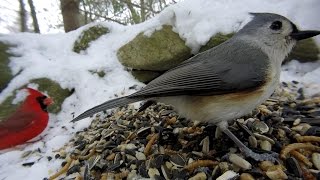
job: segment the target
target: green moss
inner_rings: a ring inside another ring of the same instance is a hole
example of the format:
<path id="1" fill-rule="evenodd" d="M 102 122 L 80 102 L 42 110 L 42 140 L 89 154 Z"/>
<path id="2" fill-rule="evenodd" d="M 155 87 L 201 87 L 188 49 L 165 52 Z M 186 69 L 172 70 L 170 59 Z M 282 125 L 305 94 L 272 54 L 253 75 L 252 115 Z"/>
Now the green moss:
<path id="1" fill-rule="evenodd" d="M 12 73 L 8 65 L 10 61 L 9 57 L 13 55 L 7 52 L 10 47 L 11 46 L 2 42 L 0 42 L 0 92 L 4 89 L 13 77 Z"/>
<path id="2" fill-rule="evenodd" d="M 147 83 L 151 81 L 162 74 L 163 74 L 163 71 L 159 72 L 160 71 L 150 71 L 136 70 L 132 70 L 131 72 L 134 77 L 141 82 L 146 83 Z"/>
<path id="3" fill-rule="evenodd" d="M 16 104 L 12 104 L 13 99 L 15 98 L 15 94 L 13 95 L 8 97 L 4 102 L 0 104 L 0 122 L 11 114 L 16 111 L 16 110 L 19 106 L 21 103 Z"/>
<path id="4" fill-rule="evenodd" d="M 74 44 L 73 51 L 79 53 L 83 50 L 86 50 L 89 46 L 90 42 L 91 42 L 97 39 L 101 36 L 105 34 L 110 32 L 109 29 L 100 25 L 98 25 L 96 26 L 91 27 L 88 29 L 83 31 L 78 39 Z"/>
<path id="5" fill-rule="evenodd" d="M 48 112 L 54 113 L 58 113 L 61 109 L 61 106 L 63 102 L 66 98 L 72 94 L 68 89 L 62 89 L 60 85 L 54 81 L 51 80 L 46 78 L 39 78 L 41 79 L 37 79 L 30 81 L 30 83 L 34 83 L 39 85 L 39 90 L 44 92 L 45 91 L 47 92 L 49 96 L 53 99 L 54 102 L 55 103 L 48 107 Z"/>
<path id="6" fill-rule="evenodd" d="M 222 43 L 231 38 L 234 34 L 234 33 L 227 34 L 217 33 L 217 34 L 210 38 L 210 39 L 207 44 L 201 47 L 199 51 L 200 52 L 202 52 L 214 47 Z"/>
<path id="7" fill-rule="evenodd" d="M 102 78 L 107 74 L 103 71 L 98 71 L 90 70 L 89 72 L 93 73 L 91 74 L 96 74 L 100 77 Z"/>
<path id="8" fill-rule="evenodd" d="M 124 66 L 140 70 L 163 71 L 174 67 L 191 56 L 190 48 L 186 46 L 184 41 L 180 38 L 178 34 L 172 31 L 172 26 L 164 25 L 161 30 L 157 30 L 150 36 L 146 36 L 142 33 L 138 34 L 133 40 L 123 46 L 118 50 L 117 55 L 119 60 Z"/>
<path id="9" fill-rule="evenodd" d="M 304 62 L 315 61 L 319 59 L 318 57 L 319 53 L 320 53 L 319 48 L 314 40 L 314 39 L 311 38 L 299 41 L 295 47 L 292 52 L 289 56 L 287 60 L 294 59 L 301 61 L 299 62 Z"/>

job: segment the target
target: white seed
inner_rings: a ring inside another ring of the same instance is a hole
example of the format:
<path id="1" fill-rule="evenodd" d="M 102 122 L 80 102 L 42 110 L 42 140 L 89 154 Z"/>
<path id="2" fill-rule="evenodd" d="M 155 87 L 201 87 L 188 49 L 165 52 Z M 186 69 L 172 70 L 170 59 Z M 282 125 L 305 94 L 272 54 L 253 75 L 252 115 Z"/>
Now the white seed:
<path id="1" fill-rule="evenodd" d="M 294 126 L 296 126 L 300 124 L 301 123 L 301 119 L 299 118 L 298 118 L 294 120 L 293 125 Z"/>
<path id="2" fill-rule="evenodd" d="M 137 170 L 131 170 L 127 177 L 127 180 L 132 180 L 136 179 L 137 176 L 136 171 Z"/>
<path id="3" fill-rule="evenodd" d="M 207 178 L 206 174 L 203 172 L 199 172 L 201 173 L 198 173 L 194 176 L 188 179 L 189 180 L 206 180 Z"/>
<path id="4" fill-rule="evenodd" d="M 257 121 L 254 121 L 252 125 L 252 129 L 256 132 L 263 134 L 268 132 L 269 130 L 269 128 L 267 124 L 259 120 L 255 120 Z"/>
<path id="5" fill-rule="evenodd" d="M 118 145 L 118 148 L 122 151 L 127 150 L 125 149 L 130 150 L 138 148 L 134 145 L 135 144 L 130 143 L 131 144 L 124 144 Z"/>
<path id="6" fill-rule="evenodd" d="M 217 178 L 216 180 L 226 180 L 234 178 L 239 175 L 239 174 L 233 171 L 229 170 L 230 171 L 227 171 Z"/>
<path id="7" fill-rule="evenodd" d="M 255 119 L 253 118 L 249 118 L 243 122 L 245 123 L 243 124 L 247 124 L 249 121 L 251 123 L 255 121 Z"/>
<path id="8" fill-rule="evenodd" d="M 188 164 L 192 163 L 193 162 L 195 161 L 191 158 L 188 159 Z"/>
<path id="9" fill-rule="evenodd" d="M 243 119 L 237 119 L 237 123 L 238 122 L 242 124 L 246 123 L 245 122 L 245 120 Z"/>
<path id="10" fill-rule="evenodd" d="M 229 169 L 229 164 L 226 162 L 220 162 L 218 165 L 221 171 L 224 172 L 228 171 Z"/>
<path id="11" fill-rule="evenodd" d="M 274 163 L 270 161 L 263 161 L 259 163 L 259 166 L 261 170 L 266 171 L 271 167 L 274 166 Z"/>
<path id="12" fill-rule="evenodd" d="M 136 152 L 136 154 L 135 155 L 138 160 L 146 160 L 146 157 L 144 153 L 140 152 Z"/>
<path id="13" fill-rule="evenodd" d="M 229 158 L 230 162 L 231 162 L 236 165 L 245 170 L 251 169 L 252 167 L 252 165 L 247 161 L 241 157 L 235 154 L 230 154 Z"/>
<path id="14" fill-rule="evenodd" d="M 311 125 L 306 123 L 300 123 L 300 124 L 296 126 L 291 128 L 293 130 L 298 132 L 303 135 L 303 133 L 304 135 L 306 131 L 310 128 L 311 128 Z"/>
<path id="15" fill-rule="evenodd" d="M 209 147 L 210 143 L 209 136 L 207 136 L 201 141 L 200 145 L 202 145 L 202 152 L 206 154 L 209 153 L 210 149 Z"/>
<path id="16" fill-rule="evenodd" d="M 279 180 L 288 179 L 287 175 L 285 174 L 281 168 L 277 167 L 278 168 L 269 168 L 267 172 L 266 173 L 267 176 L 272 180 Z"/>
<path id="17" fill-rule="evenodd" d="M 272 147 L 272 145 L 269 141 L 265 140 L 264 140 L 260 142 L 260 145 L 261 149 L 268 151 L 271 151 Z"/>
<path id="18" fill-rule="evenodd" d="M 254 180 L 253 176 L 251 174 L 247 173 L 242 173 L 240 176 L 240 180 Z"/>
<path id="19" fill-rule="evenodd" d="M 215 138 L 220 138 L 222 136 L 222 132 L 220 128 L 218 126 L 215 131 Z"/>
<path id="20" fill-rule="evenodd" d="M 167 161 L 166 160 L 165 164 L 168 169 L 171 169 L 173 166 L 173 164 Z"/>
<path id="21" fill-rule="evenodd" d="M 154 168 L 150 168 L 148 171 L 148 174 L 150 178 L 154 179 L 155 177 L 155 175 L 159 175 L 160 177 L 160 171 L 159 173 L 158 169 Z"/>
<path id="22" fill-rule="evenodd" d="M 254 133 L 254 136 L 260 140 L 264 140 L 268 141 L 272 144 L 275 144 L 275 141 L 272 139 L 264 135 L 258 134 L 259 133 Z"/>
<path id="23" fill-rule="evenodd" d="M 313 153 L 312 156 L 312 161 L 315 167 L 319 170 L 320 170 L 320 154 L 318 153 Z"/>
<path id="24" fill-rule="evenodd" d="M 253 136 L 249 136 L 249 140 L 248 138 L 249 143 L 252 148 L 257 148 L 258 143 L 256 138 Z"/>
<path id="25" fill-rule="evenodd" d="M 281 139 L 282 138 L 286 137 L 286 132 L 282 129 L 278 129 L 278 135 Z"/>

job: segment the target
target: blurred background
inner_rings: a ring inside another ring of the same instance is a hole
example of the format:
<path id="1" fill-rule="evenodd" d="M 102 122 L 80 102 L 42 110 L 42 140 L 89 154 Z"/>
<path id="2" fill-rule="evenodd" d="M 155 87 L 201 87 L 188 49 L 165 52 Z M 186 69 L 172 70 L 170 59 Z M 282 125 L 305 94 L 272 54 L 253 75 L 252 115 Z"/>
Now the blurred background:
<path id="1" fill-rule="evenodd" d="M 45 34 L 49 33 L 68 32 L 91 22 L 108 21 L 112 21 L 126 25 L 137 24 L 153 17 L 164 9 L 165 7 L 183 0 L 51 0 L 47 1 L 41 0 L 0 0 L 0 33 L 4 34 L 22 32 L 31 32 Z"/>

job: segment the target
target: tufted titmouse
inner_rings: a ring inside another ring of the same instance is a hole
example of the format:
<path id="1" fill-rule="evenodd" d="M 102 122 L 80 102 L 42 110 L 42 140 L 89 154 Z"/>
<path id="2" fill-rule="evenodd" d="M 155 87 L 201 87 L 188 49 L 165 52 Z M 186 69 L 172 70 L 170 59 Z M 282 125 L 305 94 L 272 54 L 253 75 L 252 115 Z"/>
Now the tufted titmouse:
<path id="1" fill-rule="evenodd" d="M 281 69 L 281 63 L 290 52 L 298 40 L 309 38 L 320 34 L 320 31 L 299 31 L 295 25 L 285 17 L 276 14 L 266 13 L 250 13 L 255 17 L 237 33 L 227 41 L 213 48 L 199 54 L 185 61 L 176 67 L 169 70 L 149 83 L 139 91 L 127 96 L 108 101 L 90 109 L 76 117 L 73 121 L 77 121 L 104 110 L 143 100 L 153 100 L 168 104 L 173 105 L 181 116 L 195 120 L 214 123 L 236 143 L 244 154 L 258 160 L 275 160 L 268 154 L 258 154 L 253 152 L 248 148 L 228 130 L 228 121 L 238 118 L 249 113 L 256 107 L 269 98 L 279 84 L 279 80 Z"/>

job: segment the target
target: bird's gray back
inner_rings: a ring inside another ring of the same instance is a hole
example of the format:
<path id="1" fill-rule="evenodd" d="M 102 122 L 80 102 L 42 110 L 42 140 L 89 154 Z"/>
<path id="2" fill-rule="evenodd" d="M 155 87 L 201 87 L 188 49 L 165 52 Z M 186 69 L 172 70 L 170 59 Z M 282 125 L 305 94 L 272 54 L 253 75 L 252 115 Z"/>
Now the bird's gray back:
<path id="1" fill-rule="evenodd" d="M 260 49 L 251 45 L 251 44 L 239 39 L 231 38 L 231 39 L 214 48 L 210 49 L 195 56 L 189 59 L 150 82 L 148 85 L 141 90 L 129 96 L 129 98 L 138 97 L 157 97 L 183 95 L 207 95 L 224 94 L 239 91 L 253 89 L 257 88 L 265 83 L 268 71 L 269 63 L 268 56 Z"/>

